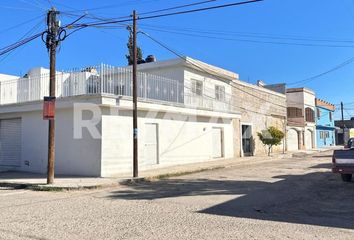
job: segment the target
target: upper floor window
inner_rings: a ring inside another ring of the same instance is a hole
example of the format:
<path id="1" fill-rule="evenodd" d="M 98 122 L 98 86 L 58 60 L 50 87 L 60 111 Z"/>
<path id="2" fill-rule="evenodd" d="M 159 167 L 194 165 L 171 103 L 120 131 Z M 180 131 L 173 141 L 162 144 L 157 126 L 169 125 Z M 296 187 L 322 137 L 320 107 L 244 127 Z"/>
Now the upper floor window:
<path id="1" fill-rule="evenodd" d="M 287 110 L 287 116 L 290 118 L 303 117 L 302 112 L 303 111 L 299 108 L 293 107 L 288 107 Z"/>
<path id="2" fill-rule="evenodd" d="M 305 109 L 305 118 L 307 122 L 315 122 L 314 114 L 314 110 L 308 107 Z"/>
<path id="3" fill-rule="evenodd" d="M 216 85 L 215 88 L 215 96 L 216 100 L 223 101 L 225 100 L 225 87 L 223 86 Z"/>
<path id="4" fill-rule="evenodd" d="M 331 123 L 332 121 L 332 112 L 329 112 L 329 119 Z"/>
<path id="5" fill-rule="evenodd" d="M 203 81 L 197 80 L 191 80 L 191 89 L 192 93 L 196 95 L 201 96 L 203 95 Z"/>
<path id="6" fill-rule="evenodd" d="M 317 108 L 317 117 L 319 120 L 321 116 L 321 112 L 319 108 Z"/>

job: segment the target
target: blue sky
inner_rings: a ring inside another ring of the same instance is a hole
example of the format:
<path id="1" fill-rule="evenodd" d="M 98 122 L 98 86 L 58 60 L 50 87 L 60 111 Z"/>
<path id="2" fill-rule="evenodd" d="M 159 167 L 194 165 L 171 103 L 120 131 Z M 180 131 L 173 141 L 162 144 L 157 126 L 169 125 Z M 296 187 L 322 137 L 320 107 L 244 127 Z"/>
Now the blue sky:
<path id="1" fill-rule="evenodd" d="M 291 83 L 312 77 L 327 71 L 344 62 L 354 56 L 354 0 L 266 0 L 262 2 L 218 10 L 140 21 L 140 30 L 144 31 L 180 53 L 239 73 L 242 80 L 255 83 L 259 78 L 270 84 L 280 82 Z M 79 0 L 0 0 L 0 22 L 0 49 L 16 41 L 29 31 L 31 35 L 45 29 L 44 16 L 51 3 L 64 13 L 59 16 L 63 24 L 70 22 L 86 11 L 90 16 L 109 18 L 129 15 L 134 8 L 140 13 L 189 3 L 193 1 L 179 0 L 93 0 L 89 1 Z M 73 34 L 61 44 L 57 61 L 57 69 L 68 69 L 98 64 L 102 62 L 114 65 L 125 65 L 126 43 L 128 36 L 127 30 L 122 27 L 112 29 L 92 28 L 84 29 Z M 314 89 L 319 98 L 325 99 L 336 104 L 342 101 L 346 103 L 354 102 L 354 97 L 350 89 L 353 85 L 354 62 L 302 85 Z M 48 55 L 42 40 L 38 39 L 0 59 L 0 73 L 23 75 L 28 69 L 39 66 L 48 67 Z M 145 55 L 153 54 L 160 60 L 176 57 L 140 34 L 139 43 Z M 345 118 L 354 114 L 354 104 L 346 104 Z M 219 0 L 206 6 L 234 2 L 234 0 Z M 82 22 L 91 22 L 96 20 L 83 18 Z"/>

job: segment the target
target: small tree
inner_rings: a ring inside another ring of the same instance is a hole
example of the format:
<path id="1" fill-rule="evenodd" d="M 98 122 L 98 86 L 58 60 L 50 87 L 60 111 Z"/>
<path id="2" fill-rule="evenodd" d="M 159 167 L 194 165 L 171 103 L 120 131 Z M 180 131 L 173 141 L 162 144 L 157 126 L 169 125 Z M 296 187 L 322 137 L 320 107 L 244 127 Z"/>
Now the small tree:
<path id="1" fill-rule="evenodd" d="M 127 62 L 128 60 L 128 65 L 132 65 L 133 63 L 133 39 L 132 34 L 130 34 L 129 39 L 127 45 L 128 50 L 128 54 L 126 56 Z M 144 62 L 143 55 L 143 53 L 140 47 L 137 47 L 137 60 L 138 64 Z"/>
<path id="2" fill-rule="evenodd" d="M 263 130 L 262 133 L 257 133 L 258 136 L 260 140 L 264 145 L 268 147 L 268 156 L 270 156 L 273 146 L 275 146 L 280 145 L 282 140 L 284 137 L 284 133 L 278 129 L 274 127 L 269 127 L 267 130 Z"/>

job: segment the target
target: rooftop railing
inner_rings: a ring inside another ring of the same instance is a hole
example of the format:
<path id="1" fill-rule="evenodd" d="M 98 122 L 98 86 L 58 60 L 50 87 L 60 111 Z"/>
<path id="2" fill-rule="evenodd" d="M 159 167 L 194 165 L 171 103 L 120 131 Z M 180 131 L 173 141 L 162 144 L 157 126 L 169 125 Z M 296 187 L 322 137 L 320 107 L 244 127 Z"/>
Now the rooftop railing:
<path id="1" fill-rule="evenodd" d="M 57 98 L 61 98 L 85 95 L 111 95 L 132 97 L 132 70 L 130 67 L 122 68 L 103 64 L 99 66 L 65 72 L 57 72 L 56 77 L 56 94 Z M 155 101 L 178 105 L 191 108 L 199 108 L 218 111 L 229 111 L 232 109 L 231 104 L 231 96 L 227 94 L 219 94 L 216 99 L 215 90 L 204 88 L 203 93 L 198 95 L 193 93 L 192 89 L 185 85 L 184 79 L 172 79 L 161 76 L 143 72 L 138 72 L 137 87 L 139 101 Z M 38 101 L 49 95 L 49 73 L 42 73 L 37 75 L 33 74 L 16 80 L 6 80 L 0 81 L 0 106 L 4 105 Z"/>

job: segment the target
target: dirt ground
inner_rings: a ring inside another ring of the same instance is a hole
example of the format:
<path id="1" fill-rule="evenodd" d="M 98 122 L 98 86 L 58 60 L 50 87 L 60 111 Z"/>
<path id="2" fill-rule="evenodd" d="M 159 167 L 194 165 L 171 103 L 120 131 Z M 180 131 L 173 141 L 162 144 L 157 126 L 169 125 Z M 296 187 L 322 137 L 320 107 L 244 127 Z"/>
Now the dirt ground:
<path id="1" fill-rule="evenodd" d="M 154 182 L 137 183 L 119 187 L 92 191 L 70 192 L 37 192 L 22 190 L 0 190 L 0 239 L 214 239 L 354 239 L 354 183 L 343 183 L 339 175 L 331 174 L 331 151 L 305 157 L 280 159 L 258 164 L 245 164 L 241 166 L 198 173 Z"/>

